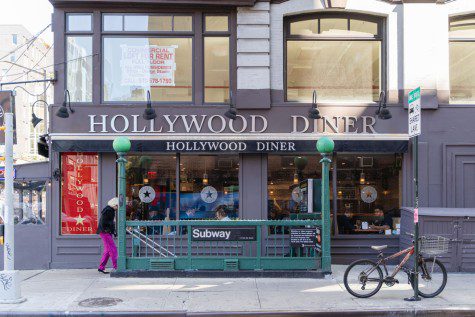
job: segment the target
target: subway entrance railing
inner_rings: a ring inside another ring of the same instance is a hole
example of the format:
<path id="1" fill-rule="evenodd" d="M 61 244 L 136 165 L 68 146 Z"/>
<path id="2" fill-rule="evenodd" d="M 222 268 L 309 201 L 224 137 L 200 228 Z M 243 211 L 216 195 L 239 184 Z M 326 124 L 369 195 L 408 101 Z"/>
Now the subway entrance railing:
<path id="1" fill-rule="evenodd" d="M 321 241 L 331 238 L 322 236 L 322 220 L 284 220 L 280 221 L 264 220 L 243 220 L 227 221 L 205 220 L 180 220 L 178 221 L 126 221 L 126 253 L 125 270 L 155 270 L 159 271 L 188 270 L 221 270 L 225 271 L 256 270 L 320 270 L 328 273 L 330 269 L 326 263 L 322 266 L 322 257 L 329 257 L 329 250 L 322 249 Z"/>

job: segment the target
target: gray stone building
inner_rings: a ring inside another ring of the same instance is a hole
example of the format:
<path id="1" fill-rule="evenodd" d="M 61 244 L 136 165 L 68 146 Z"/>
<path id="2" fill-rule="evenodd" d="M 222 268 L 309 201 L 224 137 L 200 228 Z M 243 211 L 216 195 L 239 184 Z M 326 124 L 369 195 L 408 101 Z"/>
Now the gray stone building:
<path id="1" fill-rule="evenodd" d="M 473 189 L 475 185 L 475 131 L 473 127 L 475 92 L 473 76 L 475 69 L 471 56 L 475 39 L 475 3 L 471 1 L 292 0 L 266 1 L 244 0 L 192 0 L 171 2 L 163 0 L 112 1 L 52 0 L 54 7 L 55 59 L 58 81 L 55 87 L 54 105 L 50 107 L 50 197 L 45 226 L 50 243 L 40 251 L 47 256 L 35 259 L 38 247 L 20 249 L 30 261 L 18 262 L 19 267 L 82 268 L 96 266 L 101 248 L 95 229 L 101 208 L 116 194 L 116 156 L 112 148 L 113 138 L 127 135 L 133 142 L 127 165 L 127 218 L 132 220 L 189 219 L 213 219 L 216 208 L 224 207 L 229 218 L 289 220 L 309 211 L 304 199 L 301 184 L 321 177 L 321 168 L 314 142 L 323 135 L 331 137 L 336 143 L 331 172 L 332 257 L 333 263 L 346 263 L 364 255 L 371 255 L 370 244 L 387 244 L 392 252 L 400 246 L 401 207 L 413 205 L 411 148 L 408 135 L 407 93 L 421 86 L 422 104 L 422 134 L 419 140 L 420 160 L 420 203 L 421 207 L 475 208 Z M 141 195 L 141 190 L 152 187 L 154 199 L 150 202 Z M 381 105 L 385 113 L 376 114 Z M 157 117 L 150 116 L 152 107 Z"/>

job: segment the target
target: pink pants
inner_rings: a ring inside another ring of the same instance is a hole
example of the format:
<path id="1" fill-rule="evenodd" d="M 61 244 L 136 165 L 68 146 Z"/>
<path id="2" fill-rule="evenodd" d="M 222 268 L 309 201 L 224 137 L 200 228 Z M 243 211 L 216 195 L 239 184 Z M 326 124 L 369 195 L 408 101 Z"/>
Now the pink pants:
<path id="1" fill-rule="evenodd" d="M 117 250 L 112 234 L 108 233 L 101 233 L 99 234 L 102 240 L 104 247 L 104 249 L 100 264 L 99 269 L 104 270 L 106 266 L 109 259 L 110 258 L 111 258 L 112 264 L 114 269 L 117 269 L 117 260 L 118 254 Z"/>

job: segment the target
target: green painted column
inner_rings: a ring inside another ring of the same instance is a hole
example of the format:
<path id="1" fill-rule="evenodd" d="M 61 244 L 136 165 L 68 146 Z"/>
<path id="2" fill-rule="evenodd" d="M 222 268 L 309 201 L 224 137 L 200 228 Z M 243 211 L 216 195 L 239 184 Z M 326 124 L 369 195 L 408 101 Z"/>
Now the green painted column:
<path id="1" fill-rule="evenodd" d="M 117 180 L 119 204 L 117 221 L 118 225 L 118 271 L 126 271 L 126 200 L 125 202 L 126 194 L 126 176 L 125 165 L 127 161 L 124 156 L 130 151 L 131 143 L 129 139 L 125 137 L 117 137 L 113 142 L 113 147 L 119 158 L 116 160 L 118 172 Z"/>
<path id="2" fill-rule="evenodd" d="M 321 235 L 322 259 L 322 273 L 331 273 L 331 252 L 330 247 L 331 231 L 330 208 L 330 188 L 329 173 L 331 160 L 330 157 L 334 149 L 334 141 L 327 137 L 323 137 L 318 140 L 316 145 L 318 150 L 322 156 L 320 162 L 322 165 L 322 188 L 321 192 L 322 216 L 322 231 Z"/>

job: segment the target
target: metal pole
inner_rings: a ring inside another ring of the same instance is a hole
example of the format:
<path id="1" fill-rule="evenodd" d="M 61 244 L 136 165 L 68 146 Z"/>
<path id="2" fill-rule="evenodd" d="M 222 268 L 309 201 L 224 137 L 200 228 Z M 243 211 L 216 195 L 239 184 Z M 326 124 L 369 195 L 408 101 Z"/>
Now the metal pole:
<path id="1" fill-rule="evenodd" d="M 43 75 L 44 79 L 43 86 L 43 99 L 45 102 L 43 106 L 44 106 L 43 116 L 44 120 L 43 122 L 44 126 L 44 134 L 47 134 L 48 132 L 48 121 L 47 112 L 48 108 L 47 99 L 47 94 L 46 89 L 47 91 L 46 78 L 47 74 L 46 70 L 44 70 Z"/>
<path id="2" fill-rule="evenodd" d="M 5 113 L 5 186 L 4 190 L 5 212 L 5 240 L 4 271 L 14 271 L 14 223 L 13 196 L 14 196 L 13 181 L 13 113 Z"/>
<path id="3" fill-rule="evenodd" d="M 414 178 L 414 213 L 418 213 L 415 217 L 414 232 L 414 273 L 415 271 L 414 278 L 414 300 L 417 301 L 421 300 L 419 296 L 418 289 L 419 285 L 418 284 L 418 271 L 419 239 L 419 229 L 418 212 L 419 206 L 418 175 L 418 136 L 413 137 L 413 164 L 414 172 L 413 170 Z"/>
<path id="4" fill-rule="evenodd" d="M 331 161 L 328 156 L 328 154 L 322 154 L 323 158 L 319 161 L 322 163 L 322 180 L 321 193 L 322 215 L 322 233 L 321 237 L 322 257 L 322 273 L 331 273 L 330 239 L 331 228 L 330 213 L 330 192 L 329 173 L 329 169 Z"/>
<path id="5" fill-rule="evenodd" d="M 118 220 L 118 271 L 125 271 L 126 267 L 126 210 L 125 201 L 126 193 L 125 164 L 127 161 L 124 157 L 125 153 L 120 152 L 116 154 L 120 157 L 116 161 L 118 165 L 118 193 L 119 197 Z"/>
<path id="6" fill-rule="evenodd" d="M 18 271 L 14 271 L 14 214 L 13 203 L 14 191 L 13 184 L 14 178 L 13 155 L 14 132 L 13 129 L 13 113 L 9 112 L 4 114 L 5 136 L 5 177 L 4 200 L 5 204 L 4 219 L 4 234 L 5 238 L 4 253 L 4 270 L 0 272 L 0 279 L 4 287 L 0 287 L 0 303 L 7 304 L 21 303 L 27 299 L 21 297 L 20 286 L 20 277 Z M 14 96 L 12 96 L 12 105 L 14 101 Z"/>

